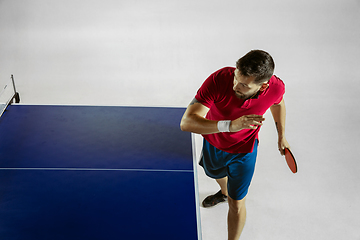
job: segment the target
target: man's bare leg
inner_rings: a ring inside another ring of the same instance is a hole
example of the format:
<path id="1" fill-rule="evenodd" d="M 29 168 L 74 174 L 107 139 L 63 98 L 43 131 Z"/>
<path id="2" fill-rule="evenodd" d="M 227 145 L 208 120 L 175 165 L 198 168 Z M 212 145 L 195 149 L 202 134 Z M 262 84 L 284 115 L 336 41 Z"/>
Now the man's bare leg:
<path id="1" fill-rule="evenodd" d="M 246 219 L 246 212 L 245 201 L 246 197 L 241 200 L 235 200 L 228 196 L 227 187 L 227 177 L 225 177 L 220 179 L 216 179 L 217 182 L 221 188 L 222 193 L 228 197 L 229 210 L 228 215 L 228 240 L 238 240 L 244 227 Z"/>
<path id="2" fill-rule="evenodd" d="M 245 198 L 241 200 L 235 200 L 228 196 L 229 209 L 228 216 L 228 240 L 238 240 L 244 227 L 246 219 L 246 215 Z"/>
<path id="3" fill-rule="evenodd" d="M 227 177 L 223 177 L 225 178 L 217 179 L 216 180 L 219 185 L 221 189 L 222 194 L 225 194 L 223 195 L 228 196 L 227 185 Z"/>

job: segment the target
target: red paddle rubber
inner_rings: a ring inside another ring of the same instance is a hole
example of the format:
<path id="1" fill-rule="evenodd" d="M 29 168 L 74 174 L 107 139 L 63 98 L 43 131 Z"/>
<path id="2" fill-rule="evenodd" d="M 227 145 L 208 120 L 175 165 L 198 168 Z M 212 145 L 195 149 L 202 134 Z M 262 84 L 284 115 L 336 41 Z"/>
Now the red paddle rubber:
<path id="1" fill-rule="evenodd" d="M 285 158 L 288 165 L 290 169 L 293 173 L 296 173 L 297 171 L 297 165 L 294 157 L 290 150 L 287 148 L 285 148 Z"/>

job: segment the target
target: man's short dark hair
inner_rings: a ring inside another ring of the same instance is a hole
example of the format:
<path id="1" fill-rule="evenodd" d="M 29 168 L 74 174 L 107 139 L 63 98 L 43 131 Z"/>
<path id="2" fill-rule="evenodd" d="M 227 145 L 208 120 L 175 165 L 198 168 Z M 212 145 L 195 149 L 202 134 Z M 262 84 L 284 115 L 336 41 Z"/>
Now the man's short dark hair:
<path id="1" fill-rule="evenodd" d="M 275 68 L 275 64 L 270 54 L 262 50 L 252 50 L 242 57 L 236 62 L 236 67 L 240 72 L 240 74 L 247 77 L 251 76 L 256 77 L 254 81 L 257 85 L 265 82 L 269 80 L 272 76 Z"/>

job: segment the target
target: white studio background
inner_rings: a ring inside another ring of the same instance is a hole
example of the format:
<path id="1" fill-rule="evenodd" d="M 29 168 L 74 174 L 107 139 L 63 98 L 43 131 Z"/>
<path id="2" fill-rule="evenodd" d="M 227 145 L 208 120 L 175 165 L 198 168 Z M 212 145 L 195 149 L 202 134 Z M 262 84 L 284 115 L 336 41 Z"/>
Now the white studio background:
<path id="1" fill-rule="evenodd" d="M 360 168 L 358 152 L 360 130 L 357 125 L 360 121 L 359 107 L 360 45 L 360 0 L 308 0 L 298 1 L 276 0 L 229 0 L 219 1 L 177 0 L 129 1 L 107 0 L 65 0 L 61 1 L 45 0 L 0 0 L 0 85 L 5 85 L 13 74 L 23 104 L 65 104 L 186 107 L 206 77 L 221 67 L 235 65 L 236 60 L 252 49 L 264 49 L 272 55 L 276 64 L 275 73 L 286 83 L 287 136 L 299 164 L 299 172 L 293 176 L 277 152 L 275 128 L 269 113 L 265 115 L 267 119 L 261 133 L 258 163 L 254 179 L 248 198 L 248 220 L 242 238 L 247 239 L 360 239 Z M 202 209 L 203 240 L 226 239 L 226 210 L 221 208 Z M 218 189 L 210 180 L 203 178 L 200 171 L 200 198 Z M 214 212 L 221 211 L 224 216 L 217 222 L 208 219 L 216 219 Z M 198 135 L 197 150 L 202 147 Z"/>

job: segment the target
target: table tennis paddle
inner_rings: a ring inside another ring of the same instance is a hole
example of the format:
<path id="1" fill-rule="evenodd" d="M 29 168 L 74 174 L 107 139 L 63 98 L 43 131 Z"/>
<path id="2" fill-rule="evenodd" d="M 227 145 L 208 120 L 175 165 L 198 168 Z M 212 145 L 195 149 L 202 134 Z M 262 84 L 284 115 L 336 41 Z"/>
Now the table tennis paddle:
<path id="1" fill-rule="evenodd" d="M 296 173 L 297 171 L 297 166 L 294 156 L 290 150 L 291 149 L 286 148 L 284 149 L 285 153 L 285 158 L 288 165 L 290 169 L 293 173 Z"/>

